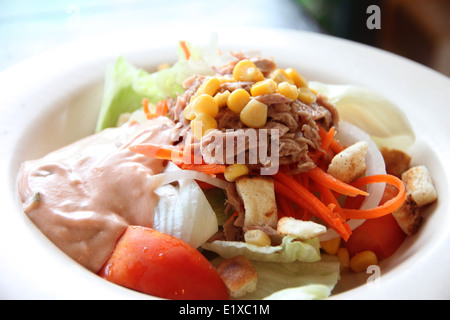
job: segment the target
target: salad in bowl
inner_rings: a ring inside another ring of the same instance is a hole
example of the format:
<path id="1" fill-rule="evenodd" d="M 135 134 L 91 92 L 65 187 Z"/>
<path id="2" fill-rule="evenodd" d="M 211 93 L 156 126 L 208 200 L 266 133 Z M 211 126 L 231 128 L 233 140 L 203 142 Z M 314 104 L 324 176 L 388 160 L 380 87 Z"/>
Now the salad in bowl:
<path id="1" fill-rule="evenodd" d="M 405 115 L 393 104 L 375 92 L 352 85 L 334 85 L 306 80 L 296 68 L 278 66 L 276 59 L 243 52 L 223 53 L 214 41 L 209 49 L 180 40 L 178 61 L 171 65 L 162 65 L 152 73 L 131 65 L 123 55 L 107 70 L 104 93 L 95 133 L 37 159 L 25 161 L 20 168 L 17 185 L 24 212 L 56 246 L 87 269 L 111 282 L 157 297 L 170 299 L 323 299 L 330 296 L 343 275 L 365 272 L 394 254 L 408 236 L 414 235 L 421 226 L 423 210 L 438 199 L 430 171 L 425 165 L 411 165 L 411 157 L 406 151 L 416 137 Z"/>

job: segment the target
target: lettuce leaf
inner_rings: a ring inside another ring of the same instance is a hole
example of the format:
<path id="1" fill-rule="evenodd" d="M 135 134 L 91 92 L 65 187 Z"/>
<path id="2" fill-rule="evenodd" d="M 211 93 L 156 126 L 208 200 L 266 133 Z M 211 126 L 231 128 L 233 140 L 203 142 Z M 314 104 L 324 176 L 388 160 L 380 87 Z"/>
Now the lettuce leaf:
<path id="1" fill-rule="evenodd" d="M 188 44 L 191 55 L 187 61 L 178 46 L 178 61 L 170 68 L 151 73 L 136 67 L 131 64 L 122 56 L 118 57 L 114 65 L 108 67 L 105 77 L 105 84 L 104 95 L 96 127 L 97 132 L 109 127 L 115 127 L 120 115 L 126 113 L 132 113 L 142 107 L 142 98 L 148 98 L 151 104 L 155 104 L 159 101 L 169 97 L 174 98 L 184 91 L 182 86 L 185 79 L 197 74 L 208 75 L 216 74 L 212 66 L 223 65 L 229 57 L 220 55 L 215 38 L 213 38 L 209 48 L 205 48 Z"/>
<path id="2" fill-rule="evenodd" d="M 281 244 L 277 246 L 259 246 L 239 241 L 227 241 L 217 240 L 210 243 L 203 243 L 202 248 L 216 253 L 224 258 L 230 258 L 239 255 L 245 255 L 249 260 L 287 263 L 296 261 L 311 262 L 320 261 L 320 243 L 318 237 L 304 241 L 298 241 L 294 236 L 284 236 Z"/>
<path id="3" fill-rule="evenodd" d="M 218 222 L 214 211 L 205 196 L 202 190 L 194 180 L 186 179 L 180 179 L 178 185 L 166 184 L 159 187 L 154 191 L 159 197 L 158 203 L 155 209 L 154 224 L 154 228 L 161 232 L 169 234 L 186 242 L 196 249 L 218 231 Z M 168 168 L 168 170 L 182 170 L 174 165 Z"/>
<path id="4" fill-rule="evenodd" d="M 251 261 L 258 274 L 257 287 L 255 291 L 249 293 L 238 299 L 251 300 L 261 299 L 284 300 L 309 300 L 326 299 L 330 295 L 340 278 L 340 265 L 338 257 L 324 254 L 319 261 L 313 262 L 307 262 L 297 261 L 289 263 Z M 224 259 L 220 257 L 213 260 L 212 264 L 216 266 Z"/>
<path id="5" fill-rule="evenodd" d="M 341 119 L 350 123 L 367 132 L 379 148 L 384 147 L 394 148 L 406 151 L 415 141 L 415 135 L 411 125 L 405 113 L 396 105 L 378 93 L 372 90 L 353 85 L 346 85 L 328 84 L 311 81 L 309 87 L 327 96 L 330 102 L 334 103 L 338 110 Z"/>

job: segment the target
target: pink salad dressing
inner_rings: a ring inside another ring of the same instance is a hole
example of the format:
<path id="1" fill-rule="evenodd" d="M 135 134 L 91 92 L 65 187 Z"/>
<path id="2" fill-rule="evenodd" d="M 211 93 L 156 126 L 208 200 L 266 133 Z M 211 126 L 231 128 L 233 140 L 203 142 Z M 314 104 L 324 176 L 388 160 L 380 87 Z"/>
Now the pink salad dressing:
<path id="1" fill-rule="evenodd" d="M 24 211 L 42 232 L 62 250 L 85 267 L 95 272 L 101 268 L 111 254 L 118 239 L 129 225 L 152 226 L 154 210 L 159 198 L 154 192 L 154 187 L 149 177 L 164 170 L 164 161 L 156 159 L 151 159 L 128 150 L 129 145 L 140 143 L 170 144 L 174 123 L 165 117 L 158 117 L 143 125 L 124 126 L 119 128 L 110 128 L 64 147 L 47 155 L 40 159 L 25 162 L 22 166 L 18 178 L 18 188 L 20 197 L 24 204 Z"/>

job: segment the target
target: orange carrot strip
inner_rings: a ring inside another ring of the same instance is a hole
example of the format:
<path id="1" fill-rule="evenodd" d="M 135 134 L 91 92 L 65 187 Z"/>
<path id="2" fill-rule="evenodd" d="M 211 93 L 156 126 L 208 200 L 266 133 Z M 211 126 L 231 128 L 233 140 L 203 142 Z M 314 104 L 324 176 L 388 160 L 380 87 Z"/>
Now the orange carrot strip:
<path id="1" fill-rule="evenodd" d="M 349 184 L 343 182 L 335 178 L 320 168 L 316 166 L 315 168 L 305 173 L 307 175 L 314 181 L 342 194 L 350 196 L 363 195 L 367 196 L 368 193 L 353 186 Z"/>
<path id="2" fill-rule="evenodd" d="M 189 163 L 187 164 L 198 163 L 202 163 L 202 159 L 196 159 L 194 155 L 186 153 L 180 148 L 171 146 L 162 146 L 149 143 L 143 143 L 145 144 L 133 145 L 129 147 L 130 152 L 131 151 L 142 154 L 150 158 L 155 158 L 165 160 L 170 160 L 174 162 Z"/>
<path id="3" fill-rule="evenodd" d="M 208 174 L 214 175 L 219 173 L 223 173 L 225 170 L 225 165 L 215 164 L 187 164 L 185 163 L 181 165 L 181 169 L 186 170 L 190 170 L 202 172 Z"/>
<path id="4" fill-rule="evenodd" d="M 168 110 L 167 100 L 160 100 L 156 105 L 155 109 L 155 113 L 158 115 L 163 116 L 167 114 Z"/>
<path id="5" fill-rule="evenodd" d="M 399 190 L 396 196 L 382 204 L 377 207 L 370 209 L 351 209 L 343 208 L 342 213 L 346 218 L 351 219 L 368 219 L 380 217 L 393 212 L 401 206 L 405 200 L 406 196 L 406 192 L 405 187 L 402 181 L 398 178 L 392 175 L 387 174 L 385 175 L 376 175 L 363 177 L 358 179 L 352 183 L 355 186 L 360 187 L 368 184 L 377 183 L 387 183 L 394 186 Z"/>
<path id="6" fill-rule="evenodd" d="M 190 52 L 188 47 L 187 46 L 186 41 L 180 41 L 179 43 L 182 50 L 183 50 L 186 60 L 189 60 L 190 56 Z"/>
<path id="7" fill-rule="evenodd" d="M 280 193 L 287 198 L 298 205 L 313 213 L 335 230 L 344 240 L 348 238 L 350 234 L 340 219 L 335 213 L 330 211 L 317 197 L 299 183 L 297 183 L 293 177 L 287 175 L 281 171 L 279 171 L 274 177 L 274 184 L 276 192 Z"/>

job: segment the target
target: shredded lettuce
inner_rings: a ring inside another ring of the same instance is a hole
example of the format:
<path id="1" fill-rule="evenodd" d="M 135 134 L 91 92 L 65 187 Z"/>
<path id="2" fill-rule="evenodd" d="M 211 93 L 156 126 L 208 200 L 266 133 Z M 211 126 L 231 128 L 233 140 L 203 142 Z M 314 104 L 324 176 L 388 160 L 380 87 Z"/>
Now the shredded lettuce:
<path id="1" fill-rule="evenodd" d="M 230 258 L 239 255 L 244 255 L 250 260 L 261 261 L 287 263 L 296 261 L 311 262 L 315 262 L 320 260 L 320 243 L 318 237 L 309 240 L 299 241 L 293 236 L 284 236 L 281 244 L 277 246 L 259 246 L 239 241 L 226 241 L 218 240 L 208 243 L 203 243 L 202 248 L 216 253 L 225 258 Z"/>
<path id="2" fill-rule="evenodd" d="M 187 61 L 178 47 L 178 61 L 174 63 L 172 67 L 151 73 L 136 67 L 131 64 L 122 56 L 118 57 L 114 65 L 108 67 L 105 77 L 105 84 L 104 95 L 96 127 L 97 132 L 109 127 L 115 127 L 121 114 L 128 113 L 132 113 L 142 107 L 142 99 L 147 98 L 150 104 L 155 104 L 159 101 L 168 98 L 174 98 L 179 94 L 183 92 L 183 81 L 192 76 L 200 74 L 205 75 L 213 75 L 216 73 L 212 66 L 219 66 L 225 63 L 230 56 L 221 55 L 217 47 L 217 40 L 213 36 L 210 46 L 205 48 L 199 45 L 195 46 L 188 44 L 190 52 L 190 57 Z"/>
<path id="3" fill-rule="evenodd" d="M 405 113 L 396 105 L 381 95 L 372 90 L 353 85 L 346 85 L 328 84 L 311 81 L 309 87 L 327 96 L 330 102 L 334 103 L 338 110 L 341 119 L 350 123 L 360 128 L 370 135 L 379 148 L 384 147 L 395 148 L 401 150 L 407 150 L 415 141 L 415 135 L 411 125 Z"/>
<path id="4" fill-rule="evenodd" d="M 307 262 L 297 261 L 289 263 L 251 261 L 258 274 L 257 287 L 255 291 L 248 293 L 239 299 L 252 300 L 260 299 L 283 300 L 311 300 L 326 299 L 331 293 L 340 278 L 340 264 L 337 257 L 324 254 L 319 261 L 313 262 Z M 213 265 L 217 265 L 224 259 L 220 257 L 212 261 Z"/>

